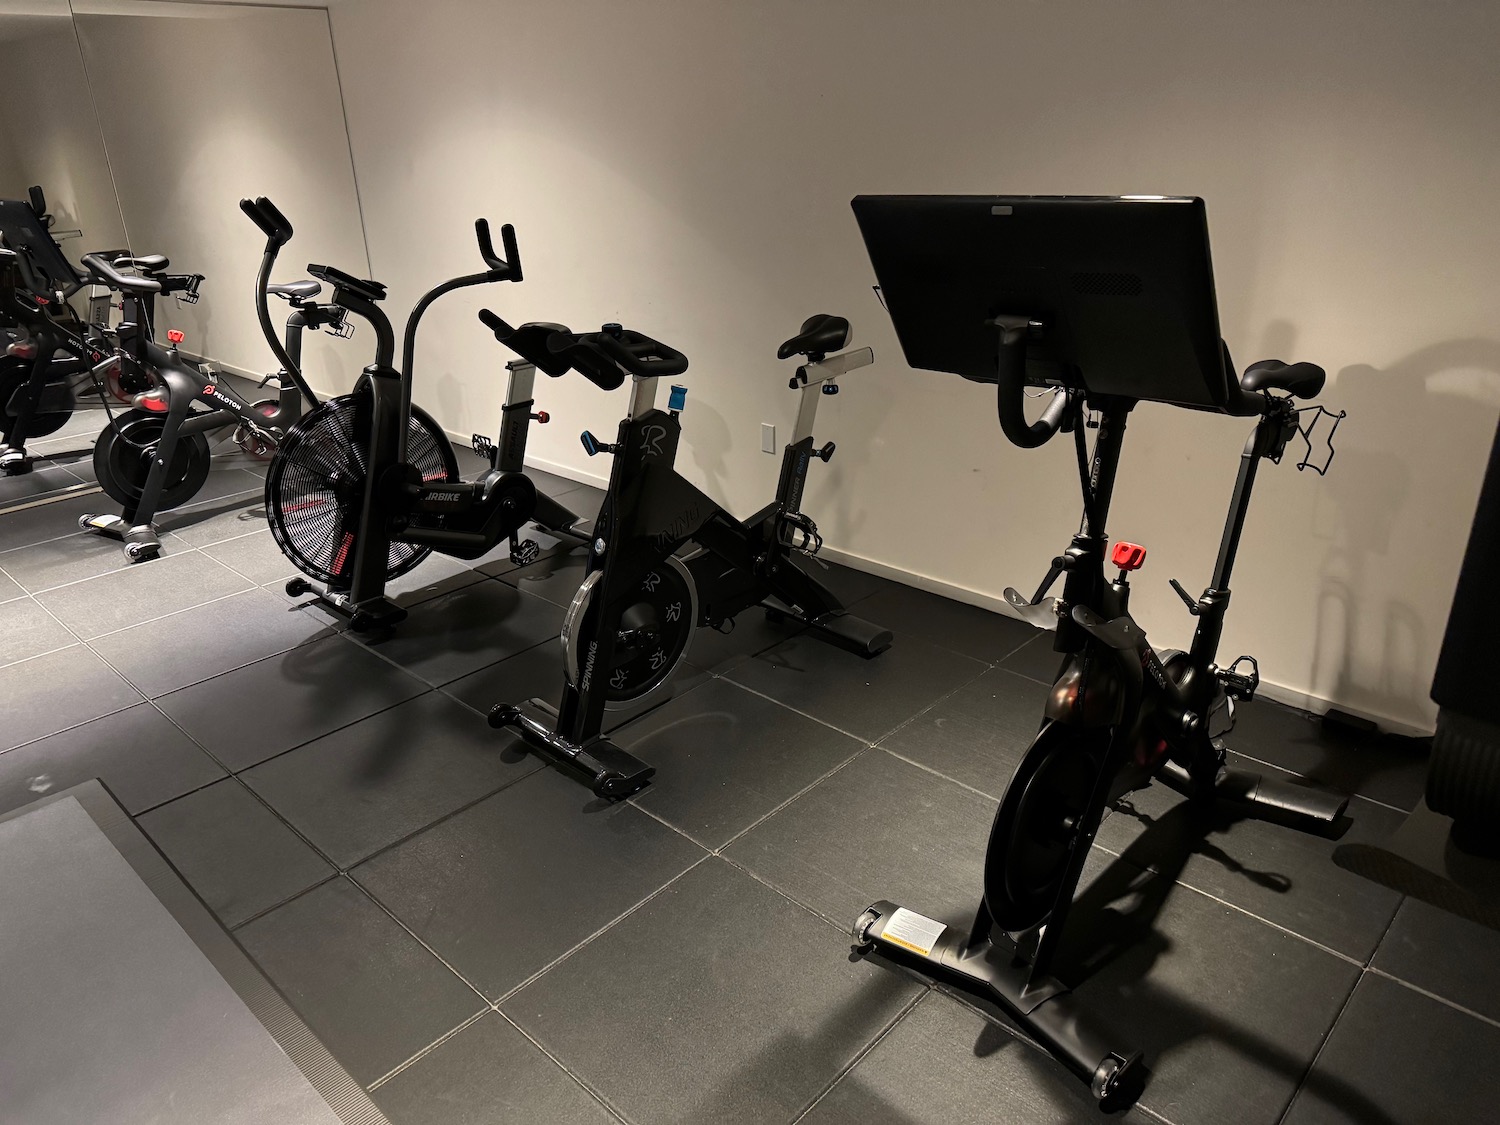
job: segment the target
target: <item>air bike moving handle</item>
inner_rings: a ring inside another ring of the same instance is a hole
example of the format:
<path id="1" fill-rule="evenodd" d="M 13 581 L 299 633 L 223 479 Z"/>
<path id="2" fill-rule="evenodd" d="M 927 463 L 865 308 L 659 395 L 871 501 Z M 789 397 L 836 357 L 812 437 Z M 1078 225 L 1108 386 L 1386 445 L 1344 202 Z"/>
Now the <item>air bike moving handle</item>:
<path id="1" fill-rule="evenodd" d="M 608 487 L 594 531 L 586 577 L 566 614 L 562 637 L 565 679 L 558 707 L 539 699 L 496 706 L 489 717 L 493 727 L 515 727 L 529 748 L 578 772 L 599 796 L 623 797 L 646 786 L 655 771 L 602 733 L 605 710 L 640 704 L 665 684 L 685 656 L 697 626 L 728 632 L 738 614 L 759 605 L 771 615 L 803 622 L 814 634 L 866 658 L 890 647 L 891 632 L 847 614 L 836 596 L 812 576 L 803 560 L 822 545 L 815 524 L 799 510 L 809 463 L 833 455 L 832 443 L 815 449 L 812 432 L 819 395 L 835 393 L 837 376 L 874 361 L 869 349 L 846 351 L 850 326 L 843 318 L 824 315 L 811 318 L 779 350 L 779 358 L 805 357 L 790 385 L 802 392 L 796 431 L 785 449 L 777 492 L 771 503 L 747 520 L 738 520 L 674 470 L 687 388 L 672 386 L 667 411 L 656 408 L 657 380 L 685 372 L 687 357 L 659 341 L 614 324 L 582 335 L 552 324 L 511 328 L 497 318 L 486 319 L 499 339 L 542 366 L 546 352 L 606 390 L 632 381 L 630 408 L 612 444 L 585 432 L 581 438 L 587 453 L 613 455 Z"/>
<path id="2" fill-rule="evenodd" d="M 572 512 L 541 494 L 522 472 L 527 426 L 547 418 L 530 410 L 535 367 L 526 361 L 511 364 L 498 446 L 476 436 L 474 445 L 488 456 L 491 467 L 475 480 L 461 481 L 453 449 L 439 424 L 411 402 L 416 334 L 424 313 L 438 298 L 457 289 L 523 279 L 514 228 L 501 227 L 504 258 L 495 252 L 486 220 L 474 224 L 483 271 L 450 279 L 427 292 L 410 312 L 405 328 L 400 371 L 395 368 L 395 333 L 379 303 L 386 298 L 385 286 L 327 266 L 309 265 L 308 273 L 332 287 L 334 304 L 369 322 L 376 338 L 376 355 L 351 394 L 332 399 L 308 413 L 290 432 L 272 460 L 266 483 L 266 506 L 272 533 L 285 555 L 323 590 L 300 578 L 287 585 L 290 596 L 313 593 L 316 601 L 348 619 L 355 631 L 388 628 L 404 619 L 407 611 L 386 596 L 386 583 L 411 570 L 433 551 L 464 559 L 477 559 L 508 539 L 512 559 L 523 564 L 537 557 L 537 544 L 518 539 L 518 531 L 530 521 L 573 546 L 588 542 L 588 530 Z M 261 326 L 284 365 L 291 360 L 277 345 L 264 312 Z"/>
<path id="3" fill-rule="evenodd" d="M 1232 727 L 1233 701 L 1252 699 L 1260 680 L 1254 660 L 1243 656 L 1226 670 L 1216 664 L 1232 570 L 1259 461 L 1277 461 L 1299 431 L 1310 443 L 1322 409 L 1302 429 L 1294 400 L 1319 394 L 1325 374 L 1311 363 L 1258 362 L 1237 377 L 1219 335 L 1202 200 L 1014 197 L 859 197 L 853 206 L 909 363 L 996 385 L 1000 428 L 1015 445 L 1035 449 L 1060 431 L 1073 434 L 1084 509 L 1081 527 L 1031 600 L 1007 589 L 1007 598 L 1024 620 L 1054 632 L 1060 666 L 1039 730 L 1006 788 L 987 842 L 981 901 L 968 928 L 932 919 L 886 900 L 873 903 L 854 923 L 855 952 L 905 966 L 998 1008 L 1084 1081 L 1101 1101 L 1117 1101 L 1135 1090 L 1141 1053 L 1097 1025 L 1053 972 L 1077 884 L 1103 815 L 1124 794 L 1158 780 L 1200 803 L 1326 835 L 1347 826 L 1343 795 L 1227 768 L 1223 735 Z M 1176 586 L 1198 623 L 1188 652 L 1155 651 L 1129 610 L 1130 573 L 1145 562 L 1145 548 L 1121 542 L 1108 554 L 1118 576 L 1106 578 L 1106 523 L 1128 414 L 1142 400 L 1258 419 L 1245 447 L 1212 581 L 1196 601 Z M 1028 386 L 1053 387 L 1054 395 L 1036 422 L 1025 417 Z M 878 808 L 869 818 L 869 833 L 915 831 L 914 826 L 882 824 Z M 1061 598 L 1045 597 L 1059 575 L 1064 580 Z"/>

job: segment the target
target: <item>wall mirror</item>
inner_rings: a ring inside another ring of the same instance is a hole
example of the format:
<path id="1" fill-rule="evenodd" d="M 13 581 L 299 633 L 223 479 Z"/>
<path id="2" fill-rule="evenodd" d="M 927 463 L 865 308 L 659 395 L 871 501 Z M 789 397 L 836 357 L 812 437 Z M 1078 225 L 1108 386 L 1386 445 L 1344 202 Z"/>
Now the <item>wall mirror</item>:
<path id="1" fill-rule="evenodd" d="M 265 238 L 237 206 L 243 197 L 268 196 L 294 224 L 295 236 L 280 258 L 273 281 L 298 280 L 310 261 L 368 276 L 369 264 L 328 17 L 324 9 L 138 0 L 0 0 L 0 200 L 26 200 L 33 185 L 44 191 L 53 235 L 75 265 L 86 252 L 108 249 L 167 256 L 171 272 L 204 274 L 196 303 L 165 297 L 156 303 L 155 336 L 181 330 L 185 354 L 225 377 L 258 380 L 277 367 L 257 322 L 252 290 Z M 81 387 L 73 419 L 34 451 L 57 456 L 30 480 L 0 478 L 0 512 L 19 498 L 32 506 L 51 484 L 72 493 L 92 482 L 87 452 L 109 419 Z M 303 336 L 303 363 L 310 382 L 320 393 L 346 392 L 367 360 L 368 340 L 348 343 L 316 331 Z M 102 315 L 86 288 L 72 299 L 80 314 Z M 273 300 L 271 313 L 278 324 L 290 309 Z"/>

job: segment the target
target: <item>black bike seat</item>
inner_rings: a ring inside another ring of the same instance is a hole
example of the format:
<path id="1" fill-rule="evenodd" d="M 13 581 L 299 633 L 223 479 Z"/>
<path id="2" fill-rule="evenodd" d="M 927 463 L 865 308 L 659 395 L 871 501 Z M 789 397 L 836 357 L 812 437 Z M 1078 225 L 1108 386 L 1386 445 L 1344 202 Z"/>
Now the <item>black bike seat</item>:
<path id="1" fill-rule="evenodd" d="M 372 280 L 356 278 L 332 266 L 309 264 L 306 271 L 313 277 L 325 282 L 336 290 L 344 290 L 354 295 L 370 301 L 380 301 L 386 297 L 386 287 L 382 284 Z"/>
<path id="2" fill-rule="evenodd" d="M 804 321 L 798 334 L 782 344 L 777 353 L 779 359 L 786 359 L 798 353 L 814 360 L 820 359 L 829 352 L 839 350 L 848 345 L 850 326 L 845 318 L 824 314 L 817 314 Z"/>
<path id="3" fill-rule="evenodd" d="M 1278 360 L 1264 360 L 1251 365 L 1241 377 L 1240 384 L 1246 391 L 1255 392 L 1267 389 L 1280 389 L 1297 398 L 1310 398 L 1318 394 L 1323 387 L 1326 376 L 1322 368 L 1307 362 L 1286 364 Z"/>
<path id="4" fill-rule="evenodd" d="M 118 269 L 134 269 L 147 273 L 159 273 L 165 271 L 171 263 L 166 256 L 159 254 L 138 256 L 122 256 L 115 259 L 113 264 Z"/>
<path id="5" fill-rule="evenodd" d="M 305 300 L 316 297 L 322 292 L 322 285 L 317 281 L 310 278 L 291 282 L 271 284 L 267 285 L 267 293 L 283 297 L 288 299 Z"/>

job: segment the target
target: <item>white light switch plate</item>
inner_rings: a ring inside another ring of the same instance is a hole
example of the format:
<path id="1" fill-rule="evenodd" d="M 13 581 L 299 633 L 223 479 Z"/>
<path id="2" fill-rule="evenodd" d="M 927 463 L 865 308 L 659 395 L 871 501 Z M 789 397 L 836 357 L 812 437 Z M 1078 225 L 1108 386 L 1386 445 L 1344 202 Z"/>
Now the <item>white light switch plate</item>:
<path id="1" fill-rule="evenodd" d="M 774 454 L 776 450 L 775 428 L 774 424 L 763 423 L 761 427 L 762 446 L 762 451 L 769 454 Z"/>

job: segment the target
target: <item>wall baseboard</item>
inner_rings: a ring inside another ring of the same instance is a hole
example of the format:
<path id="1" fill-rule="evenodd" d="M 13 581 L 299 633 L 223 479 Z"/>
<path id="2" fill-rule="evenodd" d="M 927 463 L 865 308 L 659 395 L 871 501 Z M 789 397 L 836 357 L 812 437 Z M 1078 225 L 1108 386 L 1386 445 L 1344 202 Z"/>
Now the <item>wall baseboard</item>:
<path id="1" fill-rule="evenodd" d="M 881 562 L 825 545 L 819 556 L 854 569 L 869 573 L 1019 620 L 1010 606 L 1002 599 L 937 578 L 905 571 Z M 1319 716 L 1335 708 L 1374 723 L 1383 731 L 1400 736 L 1427 737 L 1433 733 L 1432 729 L 1418 727 L 1395 717 L 1344 704 L 1340 705 L 1321 697 L 1263 678 L 1259 693 L 1278 703 Z"/>
<path id="2" fill-rule="evenodd" d="M 824 546 L 819 556 L 849 567 L 1019 620 L 1018 616 L 1003 599 L 941 579 L 900 569 L 885 563 L 830 546 Z M 1433 733 L 1432 729 L 1419 727 L 1395 717 L 1348 705 L 1338 705 L 1327 699 L 1269 680 L 1262 680 L 1260 691 L 1266 698 L 1298 710 L 1321 715 L 1335 708 L 1374 723 L 1383 731 L 1400 736 L 1427 737 Z M 572 466 L 565 466 L 539 458 L 528 458 L 528 464 L 560 477 L 601 488 L 607 487 L 607 476 L 582 473 Z M 449 432 L 450 439 L 466 445 L 467 440 Z"/>

